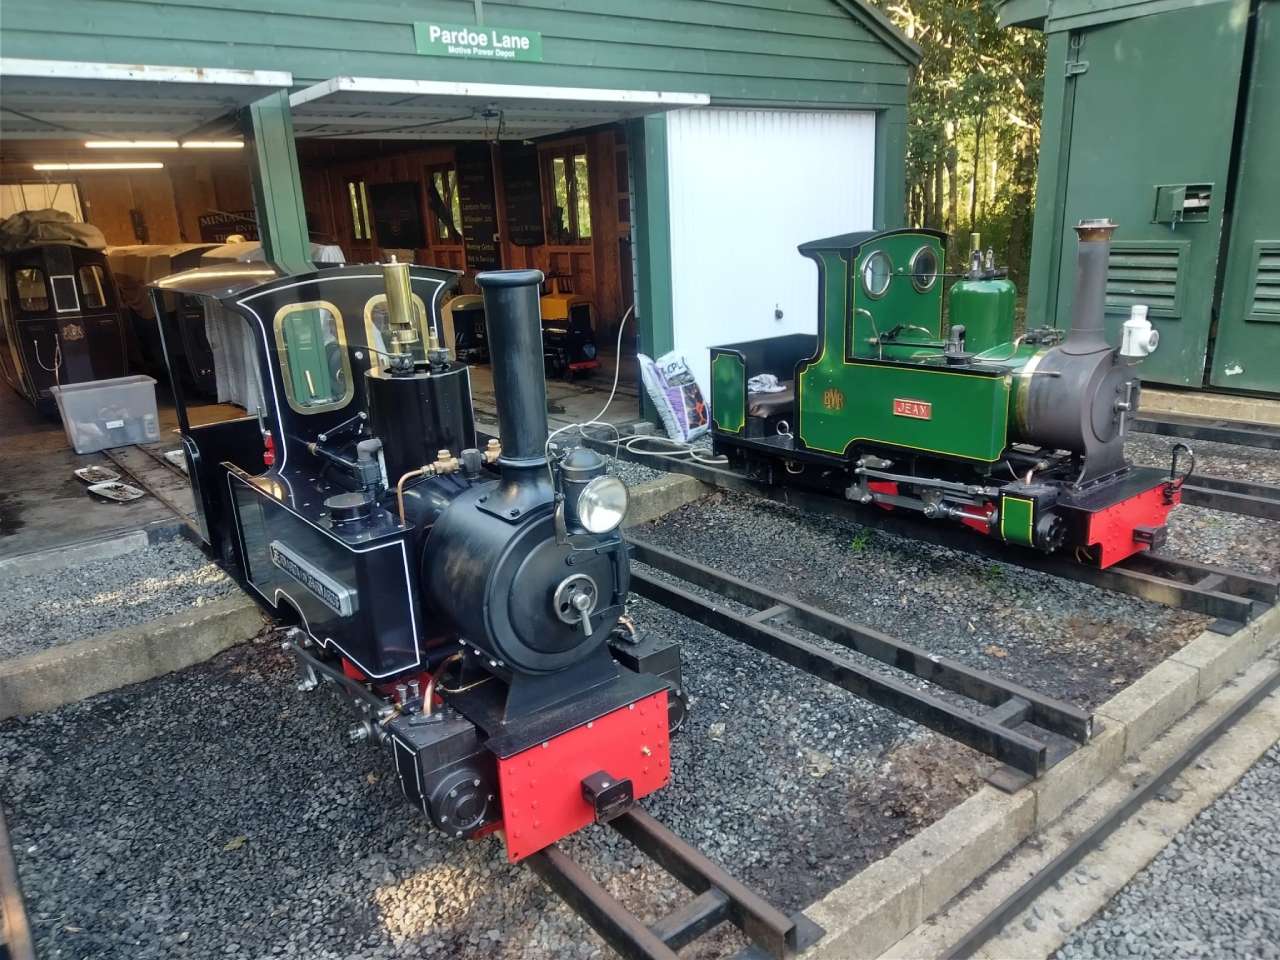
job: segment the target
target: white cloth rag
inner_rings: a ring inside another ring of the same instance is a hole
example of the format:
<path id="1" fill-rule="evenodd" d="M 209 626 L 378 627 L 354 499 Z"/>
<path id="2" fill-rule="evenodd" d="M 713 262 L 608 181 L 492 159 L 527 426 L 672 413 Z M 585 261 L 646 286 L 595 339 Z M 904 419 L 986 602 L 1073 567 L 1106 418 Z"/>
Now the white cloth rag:
<path id="1" fill-rule="evenodd" d="M 776 375 L 766 373 L 751 377 L 748 383 L 748 393 L 775 393 L 784 391 L 786 387 L 780 383 Z"/>

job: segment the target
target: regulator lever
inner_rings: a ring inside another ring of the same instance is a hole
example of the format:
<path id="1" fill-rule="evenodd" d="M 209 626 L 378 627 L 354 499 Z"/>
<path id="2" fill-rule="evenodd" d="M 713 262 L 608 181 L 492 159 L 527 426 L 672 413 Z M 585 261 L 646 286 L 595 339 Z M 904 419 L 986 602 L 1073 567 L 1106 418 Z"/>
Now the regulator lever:
<path id="1" fill-rule="evenodd" d="M 590 617 L 591 610 L 594 606 L 594 598 L 586 592 L 581 592 L 574 596 L 573 603 L 579 614 L 579 621 L 582 626 L 584 636 L 590 637 L 593 633 Z"/>

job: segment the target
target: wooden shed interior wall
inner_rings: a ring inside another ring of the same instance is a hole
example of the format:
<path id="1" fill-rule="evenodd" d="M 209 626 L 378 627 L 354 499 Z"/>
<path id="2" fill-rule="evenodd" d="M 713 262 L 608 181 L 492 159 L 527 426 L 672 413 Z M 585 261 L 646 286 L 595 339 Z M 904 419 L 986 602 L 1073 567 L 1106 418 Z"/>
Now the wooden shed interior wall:
<path id="1" fill-rule="evenodd" d="M 630 231 L 625 137 L 620 127 L 573 135 L 540 144 L 541 156 L 573 147 L 586 150 L 592 227 L 590 242 L 525 246 L 513 244 L 505 216 L 501 151 L 492 148 L 501 265 L 506 268 L 534 267 L 548 274 L 566 275 L 561 288 L 592 298 L 604 329 L 611 329 L 630 303 Z M 455 165 L 455 144 L 447 142 L 365 141 L 303 141 L 299 141 L 302 180 L 313 241 L 338 244 L 352 261 L 384 260 L 395 249 L 381 244 L 376 233 L 372 240 L 357 239 L 347 184 L 363 182 L 367 188 L 386 183 L 418 182 L 421 215 L 429 245 L 412 250 L 416 263 L 466 270 L 465 247 L 463 243 L 435 240 L 435 218 L 427 202 L 430 171 Z M 543 162 L 541 169 L 544 221 L 551 192 Z M 461 284 L 464 291 L 475 292 L 471 270 Z"/>
<path id="2" fill-rule="evenodd" d="M 0 168 L 0 183 L 40 182 L 45 176 L 52 182 L 76 182 L 85 220 L 102 230 L 109 245 L 131 245 L 143 242 L 136 234 L 132 210 L 140 213 L 148 244 L 201 243 L 198 219 L 204 213 L 253 211 L 253 200 L 247 159 L 239 153 L 195 158 L 163 156 L 164 168 L 159 170 L 60 172 L 41 173 L 31 170 L 32 160 L 120 160 L 139 159 L 119 155 L 87 156 L 80 141 L 69 143 L 50 141 L 16 141 L 6 144 Z"/>

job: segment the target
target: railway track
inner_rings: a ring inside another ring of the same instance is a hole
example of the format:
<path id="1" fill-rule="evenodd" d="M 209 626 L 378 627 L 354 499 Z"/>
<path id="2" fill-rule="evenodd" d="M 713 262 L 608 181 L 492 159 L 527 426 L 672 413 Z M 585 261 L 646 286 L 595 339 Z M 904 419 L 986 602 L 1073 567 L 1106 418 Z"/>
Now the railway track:
<path id="1" fill-rule="evenodd" d="M 659 920 L 647 924 L 638 918 L 556 844 L 526 859 L 526 863 L 557 895 L 602 936 L 619 955 L 630 960 L 677 960 L 677 952 L 727 922 L 738 928 L 752 943 L 737 955 L 739 959 L 768 958 L 779 960 L 793 956 L 817 941 L 824 931 L 801 913 L 787 916 L 639 808 L 635 808 L 610 821 L 608 825 L 682 884 L 694 897 Z"/>
<path id="2" fill-rule="evenodd" d="M 987 780 L 1007 792 L 1017 791 L 1092 738 L 1096 726 L 1092 713 L 1015 683 L 930 652 L 761 585 L 747 581 L 633 537 L 631 591 L 1003 763 Z M 556 844 L 526 860 L 539 877 L 622 956 L 634 960 L 676 960 L 676 952 L 726 922 L 734 925 L 752 941 L 738 958 L 787 958 L 815 942 L 823 932 L 801 913 L 786 916 L 637 807 L 608 824 L 691 891 L 693 898 L 654 923 L 642 922 Z M 879 664 L 880 668 L 816 643 L 818 637 Z"/>
<path id="3" fill-rule="evenodd" d="M 632 566 L 631 591 L 1001 762 L 1003 766 L 989 780 L 1009 792 L 1024 786 L 1094 735 L 1094 718 L 1089 712 L 1004 679 L 931 652 L 759 584 L 752 583 L 631 536 L 631 559 L 650 569 Z M 812 641 L 805 634 L 830 642 L 882 665 L 880 669 Z M 750 610 L 744 613 L 729 604 Z M 932 689 L 921 689 L 921 680 Z"/>
<path id="4" fill-rule="evenodd" d="M 862 505 L 795 488 L 771 485 L 731 470 L 669 457 L 662 460 L 659 468 L 688 475 L 720 489 L 742 492 L 794 506 L 809 513 L 842 517 L 868 527 L 998 560 L 1212 617 L 1211 629 L 1230 634 L 1280 601 L 1280 579 L 1148 552 L 1136 555 L 1105 570 L 1080 564 L 1071 559 L 1024 549 L 1016 549 L 964 529 Z M 1271 516 L 1280 504 L 1280 492 L 1266 486 L 1198 476 L 1187 503 L 1220 509 L 1257 510 L 1251 516 Z M 656 467 L 655 457 L 636 454 L 609 441 L 591 438 L 586 443 L 603 453 Z"/>
<path id="5" fill-rule="evenodd" d="M 1211 442 L 1241 445 L 1280 451 L 1280 426 L 1269 425 L 1183 415 L 1168 414 L 1160 416 L 1144 414 L 1132 421 L 1133 430 L 1145 433 Z"/>

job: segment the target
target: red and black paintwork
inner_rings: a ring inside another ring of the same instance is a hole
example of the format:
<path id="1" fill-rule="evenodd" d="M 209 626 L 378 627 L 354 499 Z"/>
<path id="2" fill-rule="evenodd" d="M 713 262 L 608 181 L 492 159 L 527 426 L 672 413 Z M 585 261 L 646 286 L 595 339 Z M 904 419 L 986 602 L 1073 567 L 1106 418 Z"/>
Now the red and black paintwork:
<path id="1" fill-rule="evenodd" d="M 360 719 L 351 736 L 382 744 L 391 752 L 405 796 L 447 835 L 464 839 L 502 830 L 512 861 L 525 858 L 593 820 L 613 817 L 669 779 L 669 736 L 685 710 L 677 644 L 618 631 L 630 580 L 626 546 L 617 530 L 597 535 L 565 529 L 551 477 L 563 474 L 563 463 L 546 461 L 545 385 L 535 270 L 481 275 L 503 446 L 482 448 L 475 431 L 468 370 L 437 350 L 397 369 L 367 340 L 371 304 L 391 292 L 380 266 L 350 266 L 287 277 L 258 264 L 200 269 L 166 278 L 155 287 L 155 309 L 165 344 L 179 344 L 184 315 L 211 299 L 221 335 L 253 349 L 262 396 L 244 416 L 207 424 L 192 416 L 182 352 L 167 357 L 202 537 L 270 611 L 299 625 L 288 647 L 298 660 L 302 689 L 328 680 L 347 695 Z M 281 321 L 295 309 L 318 310 L 335 323 L 320 376 L 331 375 L 346 398 L 308 411 L 291 393 Z M 451 271 L 413 266 L 407 270 L 411 292 L 425 307 L 423 344 L 438 327 L 439 303 L 458 277 Z M 556 609 L 561 586 L 574 580 L 593 584 L 591 606 L 579 621 Z"/>

